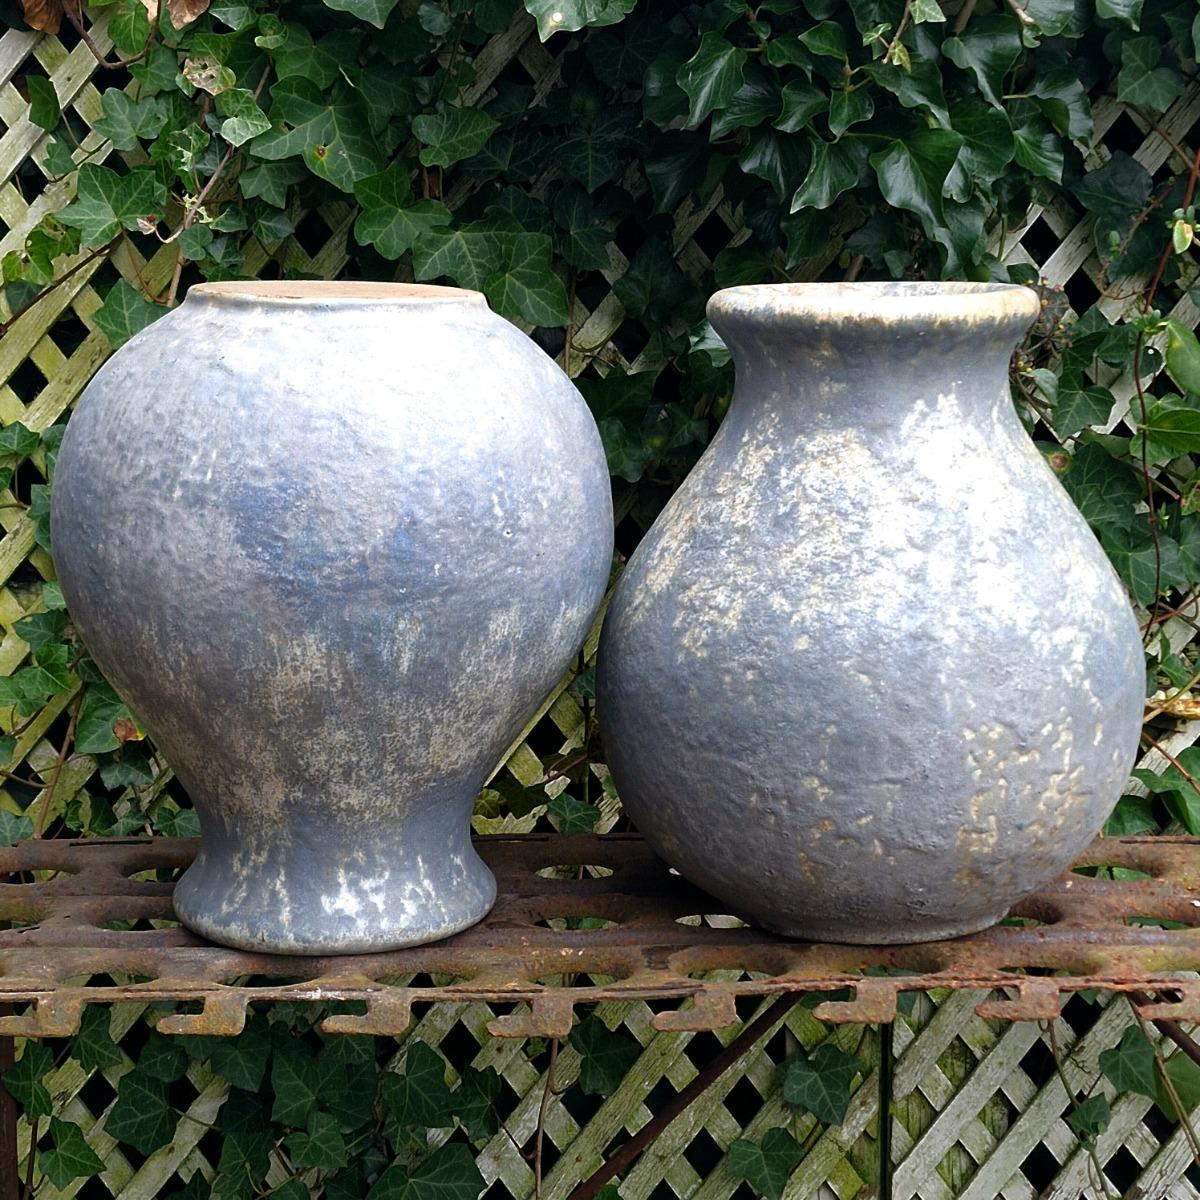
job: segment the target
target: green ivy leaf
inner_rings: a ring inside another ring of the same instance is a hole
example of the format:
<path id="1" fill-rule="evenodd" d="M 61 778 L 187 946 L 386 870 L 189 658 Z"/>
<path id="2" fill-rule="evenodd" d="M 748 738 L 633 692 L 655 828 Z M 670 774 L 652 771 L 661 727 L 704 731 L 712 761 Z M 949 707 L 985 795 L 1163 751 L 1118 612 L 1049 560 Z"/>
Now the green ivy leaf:
<path id="1" fill-rule="evenodd" d="M 754 127 L 777 116 L 779 112 L 780 92 L 777 82 L 771 74 L 752 64 L 747 66 L 744 83 L 725 108 L 714 114 L 711 126 L 711 136 L 715 141 L 738 129 Z"/>
<path id="2" fill-rule="evenodd" d="M 524 0 L 524 6 L 537 22 L 540 40 L 544 42 L 556 32 L 569 32 L 592 26 L 605 26 L 615 24 L 623 20 L 635 7 L 637 0 Z"/>
<path id="3" fill-rule="evenodd" d="M 910 9 L 910 18 L 914 24 L 919 24 L 929 22 L 939 23 L 944 22 L 946 18 L 942 11 L 938 0 L 913 0 Z"/>
<path id="4" fill-rule="evenodd" d="M 862 86 L 855 88 L 835 89 L 830 97 L 829 116 L 829 126 L 834 138 L 838 139 L 851 126 L 870 119 L 874 115 L 875 105 L 868 89 Z"/>
<path id="5" fill-rule="evenodd" d="M 1163 50 L 1157 38 L 1143 37 L 1124 42 L 1121 48 L 1121 69 L 1118 75 L 1118 100 L 1127 103 L 1143 105 L 1157 112 L 1163 112 L 1182 94 L 1184 85 L 1181 76 L 1171 68 L 1159 65 Z"/>
<path id="6" fill-rule="evenodd" d="M 696 133 L 679 130 L 671 130 L 661 135 L 655 142 L 651 156 L 644 164 L 644 170 L 655 199 L 655 213 L 671 212 L 689 191 L 699 185 L 713 161 L 713 151 L 708 139 Z"/>
<path id="7" fill-rule="evenodd" d="M 1085 1144 L 1090 1144 L 1107 1129 L 1111 1120 L 1111 1111 L 1105 1095 L 1097 1094 L 1082 1101 L 1066 1118 L 1067 1124 Z"/>
<path id="8" fill-rule="evenodd" d="M 1035 117 L 1020 127 L 1013 130 L 1015 161 L 1034 175 L 1046 178 L 1056 183 L 1061 183 L 1064 163 L 1063 149 L 1058 135 L 1039 117 Z"/>
<path id="9" fill-rule="evenodd" d="M 24 457 L 34 452 L 39 447 L 41 439 L 39 434 L 29 429 L 21 421 L 15 421 L 0 428 L 0 455 L 14 455 Z"/>
<path id="10" fill-rule="evenodd" d="M 79 1031 L 71 1041 L 71 1054 L 88 1074 L 119 1066 L 124 1062 L 124 1056 L 111 1035 L 112 1010 L 108 1006 L 90 1005 L 85 1008 L 81 1021 Z"/>
<path id="11" fill-rule="evenodd" d="M 145 6 L 138 0 L 124 0 L 117 7 L 108 25 L 108 33 L 117 49 L 122 55 L 129 56 L 141 54 L 147 46 L 152 32 Z"/>
<path id="12" fill-rule="evenodd" d="M 52 1144 L 49 1150 L 41 1150 L 38 1155 L 38 1164 L 42 1172 L 55 1188 L 62 1191 L 74 1180 L 101 1174 L 105 1169 L 105 1163 L 88 1143 L 81 1127 L 73 1122 L 50 1117 L 49 1131 Z"/>
<path id="13" fill-rule="evenodd" d="M 1086 89 L 1075 71 L 1065 67 L 1038 74 L 1029 91 L 1037 100 L 1039 107 L 1060 134 L 1079 142 L 1090 143 L 1093 135 L 1093 116 Z"/>
<path id="14" fill-rule="evenodd" d="M 210 135 L 196 124 L 190 124 L 181 129 L 169 132 L 153 146 L 151 153 L 156 161 L 166 161 L 181 179 L 191 186 L 193 173 L 197 171 L 201 157 L 212 141 Z"/>
<path id="15" fill-rule="evenodd" d="M 53 1067 L 54 1057 L 50 1049 L 39 1042 L 26 1039 L 19 1059 L 3 1075 L 4 1088 L 20 1103 L 26 1120 L 50 1116 L 52 1109 L 52 1101 L 43 1079 Z"/>
<path id="16" fill-rule="evenodd" d="M 689 98 L 688 128 L 696 128 L 712 111 L 727 108 L 743 85 L 746 56 L 745 51 L 733 46 L 720 34 L 711 30 L 703 33 L 696 53 L 679 68 L 676 78 L 677 84 Z"/>
<path id="17" fill-rule="evenodd" d="M 72 148 L 65 140 L 50 140 L 46 145 L 43 164 L 49 176 L 55 179 L 63 178 L 74 171 L 75 165 Z"/>
<path id="18" fill-rule="evenodd" d="M 1141 438 L 1145 439 L 1146 454 L 1149 461 L 1155 463 L 1200 450 L 1200 409 L 1177 395 L 1152 399 L 1147 406 L 1145 420 L 1137 423 L 1138 434 L 1130 448 L 1131 455 L 1136 459 L 1141 457 Z"/>
<path id="19" fill-rule="evenodd" d="M 210 225 L 198 224 L 181 231 L 176 241 L 180 252 L 187 261 L 196 261 L 206 257 L 214 241 L 215 235 L 213 229 Z M 287 229 L 290 231 L 290 222 Z"/>
<path id="20" fill-rule="evenodd" d="M 792 194 L 805 166 L 800 140 L 770 129 L 752 131 L 745 149 L 739 158 L 739 165 L 746 174 L 758 176 L 768 181 L 777 198 L 782 201 Z M 761 282 L 770 276 L 760 269 L 755 279 L 745 282 Z M 719 286 L 729 286 L 722 279 Z"/>
<path id="21" fill-rule="evenodd" d="M 450 224 L 452 215 L 442 202 L 429 199 L 411 202 L 411 188 L 407 170 L 402 163 L 396 162 L 382 172 L 358 181 L 355 185 L 355 196 L 362 208 L 355 224 L 355 236 L 360 245 L 372 244 L 387 258 L 396 259 L 412 248 L 422 233 Z"/>
<path id="22" fill-rule="evenodd" d="M 452 1095 L 452 1099 L 455 1115 L 472 1140 L 478 1142 L 494 1136 L 499 1131 L 499 1118 L 496 1108 L 501 1089 L 501 1078 L 494 1068 L 488 1067 L 480 1070 L 470 1067 L 463 1067 L 459 1085 Z"/>
<path id="23" fill-rule="evenodd" d="M 335 1170 L 347 1165 L 348 1155 L 345 1141 L 334 1117 L 319 1111 L 313 1111 L 309 1116 L 304 1132 L 290 1134 L 286 1140 L 293 1166 L 302 1169 L 316 1169 Z"/>
<path id="24" fill-rule="evenodd" d="M 835 143 L 827 143 L 817 138 L 810 138 L 811 156 L 810 166 L 803 182 L 792 198 L 790 209 L 793 213 L 805 208 L 825 209 L 830 207 L 837 197 L 857 184 L 860 171 L 860 161 L 851 145 L 852 139 L 845 139 Z"/>
<path id="25" fill-rule="evenodd" d="M 419 235 L 413 249 L 414 276 L 421 281 L 447 276 L 463 287 L 483 290 L 494 308 L 504 316 L 544 326 L 564 325 L 567 318 L 567 296 L 562 282 L 552 270 L 551 239 L 546 235 L 524 232 L 510 215 L 493 208 L 484 219 L 455 228 L 432 228 Z"/>
<path id="26" fill-rule="evenodd" d="M 495 119 L 478 109 L 464 108 L 449 108 L 439 113 L 419 115 L 412 123 L 413 133 L 424 146 L 419 155 L 422 165 L 447 167 L 479 153 L 499 124 Z"/>
<path id="27" fill-rule="evenodd" d="M 551 800 L 547 806 L 547 813 L 553 820 L 556 827 L 560 833 L 567 834 L 593 832 L 600 817 L 599 810 L 592 805 L 578 800 L 563 792 Z"/>
<path id="28" fill-rule="evenodd" d="M 138 147 L 141 141 L 156 138 L 168 120 L 167 106 L 158 97 L 145 97 L 135 102 L 120 88 L 110 88 L 102 94 L 102 115 L 92 123 L 97 132 L 110 139 L 117 150 L 130 151 Z"/>
<path id="29" fill-rule="evenodd" d="M 218 1131 L 221 1137 L 221 1150 L 217 1165 L 217 1177 L 212 1186 L 212 1199 L 249 1200 L 265 1177 L 270 1166 L 270 1156 L 276 1140 L 262 1105 L 257 1099 L 241 1091 L 232 1091 L 221 1108 L 218 1120 Z"/>
<path id="30" fill-rule="evenodd" d="M 23 813 L 18 814 L 5 809 L 0 809 L 0 846 L 10 847 L 21 841 L 27 840 L 33 836 L 34 828 L 32 819 Z"/>
<path id="31" fill-rule="evenodd" d="M 798 35 L 800 42 L 815 55 L 847 61 L 847 56 L 843 30 L 836 21 L 825 20 Z"/>
<path id="32" fill-rule="evenodd" d="M 732 1177 L 746 1181 L 755 1192 L 769 1200 L 779 1200 L 789 1178 L 802 1159 L 804 1152 L 793 1136 L 785 1129 L 776 1127 L 765 1131 L 760 1144 L 744 1139 L 737 1139 L 730 1145 L 728 1155 L 728 1168 Z"/>
<path id="33" fill-rule="evenodd" d="M 606 1096 L 614 1092 L 641 1054 L 641 1045 L 627 1033 L 610 1030 L 601 1018 L 592 1014 L 576 1025 L 569 1036 L 570 1045 L 580 1054 L 579 1081 L 580 1090 L 585 1094 Z"/>
<path id="34" fill-rule="evenodd" d="M 411 1171 L 397 1164 L 388 1167 L 367 1193 L 367 1200 L 477 1200 L 486 1185 L 469 1147 L 460 1142 L 450 1142 L 443 1145 Z"/>
<path id="35" fill-rule="evenodd" d="M 609 266 L 610 232 L 598 225 L 595 207 L 590 197 L 582 188 L 572 184 L 563 187 L 556 193 L 552 206 L 554 220 L 562 231 L 562 253 L 568 264 L 583 269 L 601 270 Z"/>
<path id="36" fill-rule="evenodd" d="M 565 285 L 553 270 L 550 238 L 544 235 L 523 233 L 509 235 L 500 241 L 501 258 L 496 270 L 484 280 L 483 289 L 491 305 L 499 314 L 513 320 L 524 320 L 535 326 L 556 327 L 566 325 L 568 318 L 568 302 Z"/>
<path id="37" fill-rule="evenodd" d="M 809 1056 L 799 1053 L 791 1055 L 781 1064 L 782 1092 L 785 1101 L 795 1109 L 809 1112 L 825 1125 L 841 1125 L 848 1108 L 854 1079 L 861 1069 L 856 1059 L 830 1042 L 824 1042 Z"/>
<path id="38" fill-rule="evenodd" d="M 44 642 L 35 652 L 34 659 L 38 667 L 51 681 L 51 690 L 58 694 L 69 691 L 73 682 L 70 670 L 70 651 L 65 644 L 58 642 Z"/>
<path id="39" fill-rule="evenodd" d="M 1178 753 L 1174 761 L 1159 776 L 1146 769 L 1136 769 L 1131 773 L 1152 794 L 1162 797 L 1165 805 L 1173 817 L 1194 837 L 1200 829 L 1200 795 L 1184 771 L 1196 778 L 1194 772 L 1200 769 L 1200 748 L 1188 747 Z"/>
<path id="40" fill-rule="evenodd" d="M 1154 1063 L 1154 1051 L 1140 1027 L 1133 1025 L 1126 1028 L 1118 1045 L 1102 1052 L 1099 1056 L 1098 1063 L 1101 1071 L 1119 1092 L 1131 1091 L 1151 1097 L 1155 1095 L 1158 1084 Z"/>
<path id="41" fill-rule="evenodd" d="M 348 13 L 382 30 L 389 15 L 396 4 L 398 0 L 323 0 L 328 7 L 335 10 Z"/>
<path id="42" fill-rule="evenodd" d="M 216 112 L 222 119 L 220 126 L 220 136 L 233 146 L 241 146 L 258 135 L 270 130 L 271 123 L 251 91 L 243 88 L 231 88 L 220 93 L 215 99 Z"/>
<path id="43" fill-rule="evenodd" d="M 58 126 L 61 115 L 60 106 L 53 83 L 46 77 L 38 75 L 27 75 L 24 80 L 29 99 L 28 120 L 50 133 Z"/>
<path id="44" fill-rule="evenodd" d="M 123 176 L 106 167 L 95 163 L 85 163 L 78 170 L 75 201 L 57 214 L 61 223 L 80 230 L 82 243 L 87 246 L 103 245 L 117 235 L 122 228 L 133 230 L 138 228 L 138 219 L 156 212 L 165 201 L 167 193 L 152 169 L 136 167 Z"/>
<path id="45" fill-rule="evenodd" d="M 960 35 L 948 38 L 942 43 L 942 51 L 951 62 L 971 74 L 985 99 L 996 107 L 1004 106 L 1001 97 L 1004 76 L 1015 64 L 1022 50 L 1018 23 L 1012 15 L 975 15 Z"/>
<path id="46" fill-rule="evenodd" d="M 1096 16 L 1103 20 L 1115 20 L 1125 23 L 1135 30 L 1140 28 L 1139 24 L 1144 0 L 1097 0 L 1096 7 Z"/>
<path id="47" fill-rule="evenodd" d="M 254 1016 L 248 1021 L 242 1034 L 235 1038 L 213 1038 L 209 1061 L 211 1069 L 235 1087 L 253 1092 L 258 1090 L 266 1071 L 272 1048 L 267 1026 L 260 1016 Z M 190 816 L 194 821 L 195 813 L 185 809 L 178 817 Z M 187 836 L 178 832 L 174 836 Z"/>
<path id="48" fill-rule="evenodd" d="M 118 348 L 139 332 L 166 314 L 168 310 L 163 306 L 150 302 L 136 289 L 121 278 L 110 290 L 103 303 L 92 316 L 95 324 L 105 335 L 113 349 Z"/>
<path id="49" fill-rule="evenodd" d="M 178 1038 L 166 1036 L 153 1030 L 138 1055 L 137 1064 L 138 1069 L 155 1078 L 167 1083 L 173 1082 L 182 1077 L 186 1070 L 188 1059 L 186 1048 Z"/>
<path id="50" fill-rule="evenodd" d="M 1163 1062 L 1162 1071 L 1167 1076 L 1184 1112 L 1177 1113 L 1171 1094 L 1161 1076 L 1156 1073 L 1157 1086 L 1155 1096 L 1158 1105 L 1169 1118 L 1178 1121 L 1185 1120 L 1200 1102 L 1200 1066 L 1184 1053 L 1176 1052 Z"/>
<path id="51" fill-rule="evenodd" d="M 1128 586 L 1135 600 L 1144 606 L 1151 605 L 1158 592 L 1187 583 L 1187 574 L 1182 563 L 1178 543 L 1172 538 L 1160 534 L 1156 544 L 1143 518 L 1143 524 L 1136 528 L 1101 532 L 1102 544 L 1112 563 Z"/>
<path id="52" fill-rule="evenodd" d="M 1172 316 L 1164 322 L 1166 333 L 1165 365 L 1168 375 L 1183 391 L 1200 396 L 1200 342 L 1195 333 Z"/>
<path id="53" fill-rule="evenodd" d="M 390 145 L 373 134 L 363 105 L 357 97 L 339 89 L 328 95 L 310 79 L 291 77 L 282 80 L 272 88 L 271 130 L 252 139 L 247 145 L 253 156 L 270 161 L 300 157 L 312 172 L 343 191 L 350 192 L 358 180 L 381 170 Z"/>
<path id="54" fill-rule="evenodd" d="M 570 129 L 557 145 L 556 154 L 559 163 L 566 174 L 582 183 L 588 192 L 592 192 L 616 176 L 620 168 L 620 152 L 635 121 L 628 106 L 617 105 L 604 110 L 584 120 L 573 121 Z"/>
<path id="55" fill-rule="evenodd" d="M 170 1142 L 174 1134 L 176 1120 L 167 1103 L 165 1082 L 136 1067 L 121 1078 L 117 1090 L 117 1098 L 105 1121 L 105 1131 L 117 1141 L 130 1145 L 141 1154 L 148 1155 Z"/>
<path id="56" fill-rule="evenodd" d="M 1060 387 L 1053 408 L 1053 421 L 1055 430 L 1061 439 L 1072 437 L 1086 427 L 1102 425 L 1107 421 L 1115 402 L 1111 392 L 1101 387 L 1069 388 Z"/>
<path id="57" fill-rule="evenodd" d="M 130 73 L 139 84 L 142 94 L 150 94 L 171 90 L 175 85 L 175 80 L 179 70 L 178 54 L 161 41 L 156 41 L 145 59 L 130 65 Z"/>
<path id="58" fill-rule="evenodd" d="M 802 80 L 795 80 L 785 85 L 780 94 L 782 106 L 781 112 L 774 122 L 774 127 L 784 132 L 796 132 L 808 126 L 814 117 L 826 111 L 830 104 L 829 96 L 809 82 Z"/>
<path id="59" fill-rule="evenodd" d="M 117 749 L 121 743 L 114 731 L 117 722 L 130 719 L 131 713 L 109 685 L 102 683 L 90 683 L 85 695 L 76 726 L 75 751 L 81 754 L 95 754 Z"/>
<path id="60" fill-rule="evenodd" d="M 446 1065 L 440 1054 L 426 1043 L 414 1041 L 405 1054 L 402 1072 L 384 1072 L 381 1095 L 384 1106 L 400 1127 L 444 1128 L 453 1124 L 453 1106 L 450 1092 L 445 1080 Z"/>
<path id="61" fill-rule="evenodd" d="M 990 184 L 999 178 L 1014 157 L 1015 143 L 1007 115 L 977 97 L 966 97 L 952 104 L 949 115 L 951 127 L 963 139 L 955 169 L 961 169 L 965 176 L 961 199 L 965 199 L 973 183 Z"/>
<path id="62" fill-rule="evenodd" d="M 306 172 L 300 164 L 286 161 L 254 163 L 238 178 L 243 198 L 248 199 L 261 198 L 269 204 L 281 209 L 287 205 L 289 187 L 305 178 Z"/>
<path id="63" fill-rule="evenodd" d="M 69 624 L 66 614 L 61 611 L 51 611 L 32 614 L 15 622 L 12 627 L 19 637 L 35 652 L 48 643 L 61 639 Z"/>
<path id="64" fill-rule="evenodd" d="M 271 1086 L 274 1098 L 270 1119 L 281 1124 L 304 1129 L 310 1115 L 317 1107 L 319 1096 L 319 1085 L 315 1059 L 310 1051 L 298 1042 L 292 1040 L 275 1050 L 271 1068 Z"/>
<path id="65" fill-rule="evenodd" d="M 943 204 L 943 189 L 963 143 L 962 137 L 954 131 L 926 127 L 893 142 L 884 149 L 871 155 L 870 161 L 885 200 L 893 206 L 917 214 L 930 236 L 944 240 L 946 220 Z"/>
<path id="66" fill-rule="evenodd" d="M 1076 199 L 1089 211 L 1115 226 L 1124 224 L 1143 208 L 1149 197 L 1153 184 L 1152 177 L 1145 167 L 1123 151 L 1118 151 L 1099 169 L 1087 173 L 1073 185 L 1072 191 Z"/>
<path id="67" fill-rule="evenodd" d="M 1121 797 L 1104 827 L 1105 836 L 1117 837 L 1136 836 L 1147 833 L 1157 833 L 1161 827 L 1153 814 L 1153 803 L 1151 797 L 1126 795 Z"/>

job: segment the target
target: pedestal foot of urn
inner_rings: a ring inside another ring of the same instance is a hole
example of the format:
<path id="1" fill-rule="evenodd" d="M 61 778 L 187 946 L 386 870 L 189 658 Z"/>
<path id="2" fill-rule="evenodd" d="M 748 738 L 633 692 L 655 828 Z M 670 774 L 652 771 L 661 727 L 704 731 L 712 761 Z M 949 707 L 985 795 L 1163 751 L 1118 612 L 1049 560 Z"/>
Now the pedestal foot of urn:
<path id="1" fill-rule="evenodd" d="M 491 910 L 496 898 L 495 878 L 466 839 L 461 847 L 424 854 L 403 845 L 361 847 L 340 856 L 332 847 L 320 851 L 273 848 L 260 858 L 242 845 L 205 842 L 194 863 L 179 880 L 173 898 L 177 918 L 192 931 L 215 942 L 253 952 L 315 956 L 383 952 L 436 941 L 475 925 Z"/>

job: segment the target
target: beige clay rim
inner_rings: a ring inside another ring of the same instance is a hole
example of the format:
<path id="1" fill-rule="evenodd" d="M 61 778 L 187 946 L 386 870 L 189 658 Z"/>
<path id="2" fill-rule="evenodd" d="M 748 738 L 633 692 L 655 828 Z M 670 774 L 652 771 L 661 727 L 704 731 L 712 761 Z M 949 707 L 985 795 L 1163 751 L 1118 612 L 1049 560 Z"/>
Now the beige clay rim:
<path id="1" fill-rule="evenodd" d="M 719 291 L 710 298 L 707 311 L 710 319 L 799 321 L 804 322 L 910 326 L 921 323 L 985 324 L 1033 322 L 1041 306 L 1036 292 L 1017 284 L 952 282 L 793 283 L 739 286 Z"/>
<path id="2" fill-rule="evenodd" d="M 312 304 L 322 306 L 342 304 L 391 304 L 404 305 L 438 303 L 485 304 L 482 292 L 436 285 L 361 281 L 257 281 L 251 280 L 195 284 L 189 290 L 186 297 L 209 301 L 260 304 Z"/>

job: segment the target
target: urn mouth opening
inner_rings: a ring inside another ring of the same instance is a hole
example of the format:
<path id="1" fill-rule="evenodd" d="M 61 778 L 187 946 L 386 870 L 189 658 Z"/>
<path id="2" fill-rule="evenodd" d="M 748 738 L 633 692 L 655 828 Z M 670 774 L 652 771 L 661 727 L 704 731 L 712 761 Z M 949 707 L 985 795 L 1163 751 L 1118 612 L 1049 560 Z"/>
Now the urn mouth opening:
<path id="1" fill-rule="evenodd" d="M 257 305 L 310 305 L 322 307 L 334 306 L 421 305 L 451 303 L 485 306 L 486 302 L 481 292 L 445 286 L 371 281 L 326 281 L 322 280 L 266 281 L 247 280 L 195 284 L 188 290 L 187 297 L 212 302 Z"/>
<path id="2" fill-rule="evenodd" d="M 814 326 L 836 325 L 896 330 L 942 326 L 960 330 L 974 326 L 989 329 L 1001 327 L 1023 332 L 1039 313 L 1040 301 L 1035 292 L 1023 286 L 997 283 L 955 282 L 887 282 L 795 283 L 737 286 L 717 292 L 708 302 L 708 316 L 718 331 L 732 324 L 796 324 Z"/>

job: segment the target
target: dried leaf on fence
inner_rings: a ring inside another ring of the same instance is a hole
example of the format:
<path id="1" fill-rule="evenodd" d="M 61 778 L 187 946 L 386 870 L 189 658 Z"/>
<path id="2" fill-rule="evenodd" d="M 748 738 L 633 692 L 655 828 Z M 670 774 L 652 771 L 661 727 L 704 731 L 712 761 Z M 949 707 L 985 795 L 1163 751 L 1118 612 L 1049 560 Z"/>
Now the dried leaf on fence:
<path id="1" fill-rule="evenodd" d="M 27 25 L 32 29 L 55 35 L 59 32 L 64 11 L 64 0 L 22 0 L 23 15 Z M 73 2 L 72 11 L 78 17 L 81 11 L 78 2 Z"/>
<path id="2" fill-rule="evenodd" d="M 167 0 L 167 6 L 172 25 L 178 30 L 191 23 L 207 10 L 210 0 Z M 157 4 L 158 0 L 149 1 Z"/>

